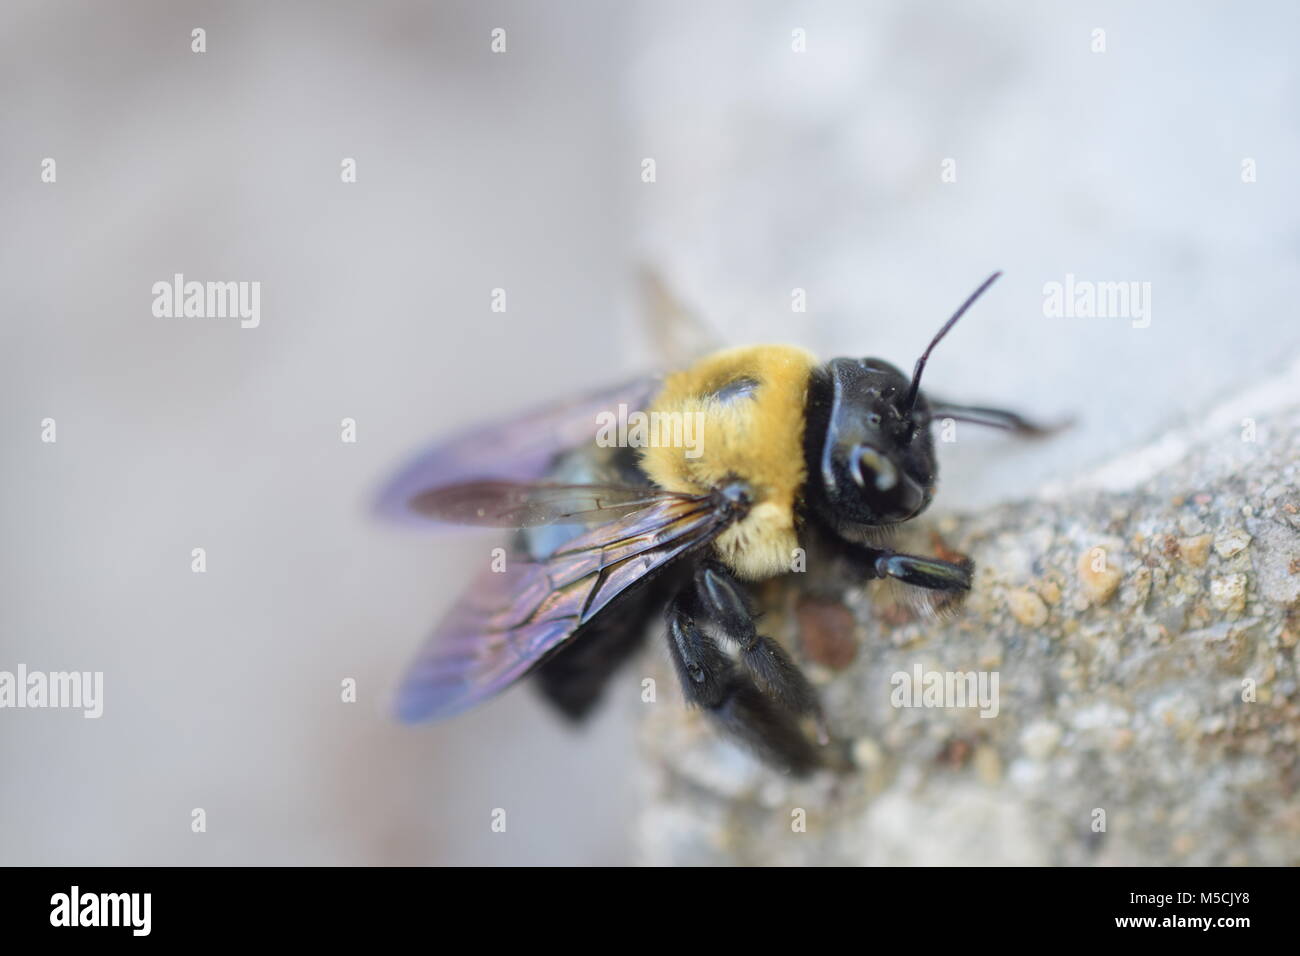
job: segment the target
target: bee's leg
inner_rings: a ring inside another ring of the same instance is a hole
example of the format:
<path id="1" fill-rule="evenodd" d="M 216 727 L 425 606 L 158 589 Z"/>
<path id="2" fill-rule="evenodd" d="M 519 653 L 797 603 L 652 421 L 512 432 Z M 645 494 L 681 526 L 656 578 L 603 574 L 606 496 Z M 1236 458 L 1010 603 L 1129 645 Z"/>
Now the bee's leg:
<path id="1" fill-rule="evenodd" d="M 816 691 L 800 669 L 776 641 L 757 632 L 754 614 L 742 586 L 728 570 L 713 562 L 704 562 L 696 573 L 695 598 L 702 615 L 726 638 L 736 644 L 740 651 L 742 663 L 759 685 L 788 709 L 799 715 L 807 715 L 815 718 L 822 743 L 826 742 L 828 736 Z"/>
<path id="2" fill-rule="evenodd" d="M 669 649 L 687 701 L 706 710 L 726 731 L 746 743 L 768 762 L 788 768 L 792 773 L 803 775 L 819 765 L 818 754 L 800 728 L 794 715 L 763 693 L 697 625 L 685 595 L 679 595 L 669 604 L 667 616 Z"/>
<path id="3" fill-rule="evenodd" d="M 932 590 L 947 591 L 966 591 L 970 589 L 974 563 L 968 560 L 956 563 L 879 549 L 866 549 L 874 578 L 892 578 L 904 583 Z"/>
<path id="4" fill-rule="evenodd" d="M 932 420 L 937 422 L 947 418 L 1006 430 L 1023 437 L 1042 437 L 1058 431 L 1067 426 L 1068 422 L 1051 425 L 1044 425 L 1025 418 L 1019 414 L 1008 410 L 982 406 L 968 406 L 951 403 L 931 398 L 930 405 Z"/>

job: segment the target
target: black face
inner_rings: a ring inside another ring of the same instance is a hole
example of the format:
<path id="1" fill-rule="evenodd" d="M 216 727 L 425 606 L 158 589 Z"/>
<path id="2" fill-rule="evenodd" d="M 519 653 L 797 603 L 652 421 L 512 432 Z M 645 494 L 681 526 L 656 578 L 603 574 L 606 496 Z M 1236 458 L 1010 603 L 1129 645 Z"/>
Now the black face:
<path id="1" fill-rule="evenodd" d="M 881 526 L 906 521 L 923 511 L 931 502 L 936 474 L 929 406 L 922 394 L 917 394 L 910 410 L 907 406 L 911 381 L 894 366 L 881 360 L 837 358 L 818 370 L 811 381 L 805 446 L 809 473 L 807 490 L 808 504 L 834 526 Z"/>

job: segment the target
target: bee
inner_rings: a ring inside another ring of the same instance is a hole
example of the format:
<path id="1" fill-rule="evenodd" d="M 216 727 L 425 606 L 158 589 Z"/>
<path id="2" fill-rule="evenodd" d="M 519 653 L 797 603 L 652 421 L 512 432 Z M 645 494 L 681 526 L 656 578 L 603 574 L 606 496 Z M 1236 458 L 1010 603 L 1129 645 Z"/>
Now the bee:
<path id="1" fill-rule="evenodd" d="M 805 543 L 849 554 L 864 579 L 889 579 L 945 596 L 959 597 L 971 588 L 973 564 L 897 552 L 884 545 L 888 530 L 925 512 L 935 493 L 937 471 L 931 423 L 950 418 L 1037 436 L 1048 430 L 1010 411 L 938 401 L 920 391 L 922 374 L 935 347 L 1001 273 L 994 273 L 970 296 L 934 336 L 908 376 L 883 359 L 837 358 L 823 364 L 801 347 L 769 345 L 722 350 L 662 379 L 645 379 L 454 437 L 414 460 L 384 488 L 379 507 L 388 514 L 437 522 L 515 529 L 503 563 L 483 571 L 426 642 L 397 691 L 397 714 L 407 722 L 451 717 L 532 674 L 551 703 L 576 720 L 590 712 L 610 674 L 638 648 L 655 616 L 664 614 L 667 646 L 686 700 L 772 765 L 800 776 L 823 764 L 828 727 L 813 685 L 778 642 L 758 632 L 750 584 L 790 573 L 792 558 Z M 601 416 L 623 407 L 644 410 L 664 421 L 698 423 L 696 442 L 598 442 Z"/>

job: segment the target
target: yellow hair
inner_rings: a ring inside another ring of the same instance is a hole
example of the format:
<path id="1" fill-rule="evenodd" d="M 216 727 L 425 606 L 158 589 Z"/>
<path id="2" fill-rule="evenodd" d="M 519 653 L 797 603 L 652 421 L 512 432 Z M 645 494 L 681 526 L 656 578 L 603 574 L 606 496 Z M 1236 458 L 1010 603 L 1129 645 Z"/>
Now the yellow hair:
<path id="1" fill-rule="evenodd" d="M 722 351 L 706 358 L 689 369 L 669 376 L 649 410 L 683 416 L 700 414 L 698 457 L 691 457 L 683 447 L 648 447 L 641 449 L 641 467 L 655 484 L 668 490 L 697 494 L 709 493 L 734 477 L 750 483 L 755 499 L 746 517 L 725 531 L 714 543 L 719 557 L 743 578 L 760 579 L 788 572 L 798 543 L 794 521 L 795 500 L 806 478 L 803 443 L 807 386 L 817 359 L 810 353 L 794 346 L 753 346 Z M 716 394 L 729 386 L 744 392 L 727 399 Z M 745 391 L 746 380 L 752 381 L 752 388 Z"/>

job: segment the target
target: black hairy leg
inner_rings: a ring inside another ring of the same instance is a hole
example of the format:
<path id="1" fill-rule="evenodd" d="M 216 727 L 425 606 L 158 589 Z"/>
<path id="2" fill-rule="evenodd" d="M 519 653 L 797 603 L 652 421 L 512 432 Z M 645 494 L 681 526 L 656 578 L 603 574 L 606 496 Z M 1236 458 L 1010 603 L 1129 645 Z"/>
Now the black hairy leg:
<path id="1" fill-rule="evenodd" d="M 742 585 L 728 569 L 713 560 L 701 563 L 696 573 L 693 605 L 696 612 L 718 635 L 734 644 L 739 650 L 741 662 L 759 686 L 787 709 L 798 715 L 806 715 L 815 718 L 821 743 L 826 743 L 828 736 L 816 691 L 801 670 L 777 642 L 758 633 L 752 608 Z"/>
<path id="2" fill-rule="evenodd" d="M 687 702 L 702 708 L 727 732 L 748 745 L 764 759 L 797 775 L 804 775 L 819 765 L 818 753 L 799 725 L 795 713 L 764 692 L 746 672 L 740 669 L 699 625 L 692 610 L 694 594 L 681 593 L 669 603 L 667 615 L 667 638 L 670 652 Z"/>
<path id="3" fill-rule="evenodd" d="M 879 578 L 891 578 L 906 584 L 937 591 L 964 592 L 970 589 L 974 563 L 968 560 L 957 563 L 902 553 L 886 549 L 862 548 L 868 558 L 873 576 Z"/>
<path id="4" fill-rule="evenodd" d="M 855 573 L 860 575 L 864 569 L 868 579 L 889 579 L 928 590 L 957 593 L 970 591 L 974 565 L 969 559 L 955 562 L 900 552 L 891 549 L 849 540 L 821 528 L 816 539 L 816 549 L 840 560 L 846 568 L 857 569 Z"/>
<path id="5" fill-rule="evenodd" d="M 944 616 L 955 611 L 971 588 L 974 565 L 969 559 L 951 561 L 900 552 L 889 548 L 846 539 L 816 524 L 809 526 L 810 540 L 809 553 L 817 555 L 820 563 L 817 576 L 808 575 L 810 592 L 828 594 L 836 600 L 846 584 L 863 580 L 884 579 L 908 586 L 900 589 L 899 597 L 915 610 L 926 615 Z"/>

